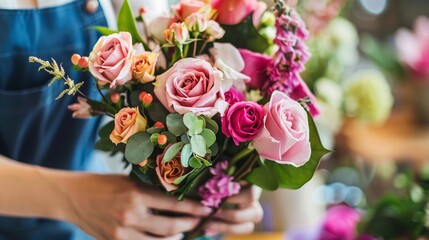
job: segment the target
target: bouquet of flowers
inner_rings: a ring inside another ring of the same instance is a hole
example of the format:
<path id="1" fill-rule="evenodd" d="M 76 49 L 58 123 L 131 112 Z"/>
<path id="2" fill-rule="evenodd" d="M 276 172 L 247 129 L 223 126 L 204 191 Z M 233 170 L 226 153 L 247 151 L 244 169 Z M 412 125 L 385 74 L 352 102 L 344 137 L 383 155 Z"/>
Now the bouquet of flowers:
<path id="1" fill-rule="evenodd" d="M 99 115 L 111 116 L 113 120 L 100 129 L 96 148 L 113 153 L 123 153 L 125 162 L 132 164 L 131 176 L 147 184 L 156 185 L 181 200 L 186 197 L 199 198 L 204 205 L 214 208 L 213 214 L 201 222 L 199 229 L 213 216 L 226 199 L 240 191 L 239 181 L 243 180 L 269 190 L 274 190 L 279 187 L 297 189 L 311 179 L 321 157 L 328 152 L 321 145 L 312 117 L 319 113 L 313 96 L 299 75 L 310 55 L 305 44 L 308 33 L 303 22 L 295 11 L 280 1 L 275 1 L 274 11 L 276 32 L 274 40 L 259 35 L 258 29 L 262 26 L 258 21 L 266 6 L 263 2 L 216 0 L 208 1 L 184 0 L 173 7 L 173 17 L 161 17 L 146 25 L 143 8 L 140 16 L 135 18 L 127 0 L 125 0 L 118 15 L 118 32 L 104 27 L 94 27 L 103 34 L 88 57 L 71 56 L 76 70 L 88 71 L 93 75 L 101 100 L 91 99 L 80 93 L 79 88 L 84 82 L 76 83 L 65 75 L 64 69 L 53 60 L 49 62 L 31 56 L 29 61 L 41 64 L 41 68 L 54 76 L 51 84 L 63 78 L 66 88 L 59 96 L 79 94 L 78 102 L 70 107 L 74 117 L 81 118 Z M 271 47 L 270 43 L 277 48 L 273 56 L 261 54 Z M 145 25 L 146 37 L 142 37 L 137 27 L 139 23 Z M 195 236 L 196 232 L 189 234 L 188 238 Z"/>

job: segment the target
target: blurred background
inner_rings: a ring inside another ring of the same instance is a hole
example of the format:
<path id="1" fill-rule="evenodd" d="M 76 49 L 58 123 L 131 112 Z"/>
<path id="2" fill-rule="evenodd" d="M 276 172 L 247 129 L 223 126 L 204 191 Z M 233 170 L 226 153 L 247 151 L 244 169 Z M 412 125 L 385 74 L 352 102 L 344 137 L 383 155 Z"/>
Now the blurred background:
<path id="1" fill-rule="evenodd" d="M 312 53 L 303 76 L 317 97 L 323 113 L 316 119 L 324 145 L 333 152 L 323 160 L 314 178 L 301 189 L 296 191 L 280 190 L 273 192 L 264 192 L 261 201 L 265 211 L 265 216 L 255 235 L 240 237 L 231 236 L 226 239 L 351 239 L 429 239 L 429 209 L 428 205 L 429 195 L 429 50 L 429 0 L 289 0 L 288 3 L 297 9 L 308 26 L 311 35 L 308 45 Z M 268 28 L 262 34 L 272 34 Z"/>

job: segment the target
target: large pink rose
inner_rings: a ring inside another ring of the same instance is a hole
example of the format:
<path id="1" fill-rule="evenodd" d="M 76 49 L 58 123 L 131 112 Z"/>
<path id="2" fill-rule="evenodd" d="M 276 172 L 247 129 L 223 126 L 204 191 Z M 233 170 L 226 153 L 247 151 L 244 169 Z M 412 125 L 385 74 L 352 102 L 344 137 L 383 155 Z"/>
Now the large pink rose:
<path id="1" fill-rule="evenodd" d="M 119 32 L 106 36 L 102 36 L 95 45 L 89 57 L 89 69 L 91 73 L 98 81 L 99 85 L 110 84 L 110 88 L 114 88 L 118 85 L 122 85 L 132 79 L 132 73 L 131 68 L 133 61 L 133 48 L 131 35 L 127 32 Z"/>
<path id="2" fill-rule="evenodd" d="M 304 164 L 309 160 L 311 153 L 311 149 L 309 139 L 309 131 L 307 115 L 302 106 L 284 93 L 279 91 L 274 91 L 269 102 L 264 107 L 265 113 L 264 122 L 264 126 L 261 132 L 254 138 L 253 143 L 254 147 L 260 155 L 268 160 L 272 160 L 282 164 L 290 164 L 294 166 L 300 166 Z"/>
<path id="3" fill-rule="evenodd" d="M 272 63 L 272 58 L 268 56 L 245 49 L 238 49 L 245 63 L 245 67 L 242 71 L 242 73 L 250 77 L 250 82 L 247 84 L 252 88 L 257 89 L 261 89 L 264 82 L 268 79 L 267 70 L 268 66 Z"/>
<path id="4" fill-rule="evenodd" d="M 203 114 L 207 116 L 212 116 L 218 113 L 223 114 L 228 105 L 221 87 L 222 73 L 205 60 L 192 58 L 186 58 L 178 61 L 168 70 L 156 78 L 154 93 L 161 103 L 171 112 L 177 112 L 184 115 L 187 112 L 192 112 L 198 115 Z"/>
<path id="5" fill-rule="evenodd" d="M 248 16 L 253 12 L 253 22 L 256 27 L 264 11 L 266 10 L 267 6 L 264 2 L 262 2 L 255 0 L 212 0 L 212 7 L 218 11 L 217 21 L 222 24 L 230 25 L 234 25 L 240 23 Z"/>
<path id="6" fill-rule="evenodd" d="M 178 3 L 178 4 L 173 6 L 173 11 L 176 17 L 181 21 L 186 20 L 184 19 L 193 13 L 194 13 L 198 11 L 203 7 L 207 5 L 204 1 L 198 0 L 183 0 Z"/>

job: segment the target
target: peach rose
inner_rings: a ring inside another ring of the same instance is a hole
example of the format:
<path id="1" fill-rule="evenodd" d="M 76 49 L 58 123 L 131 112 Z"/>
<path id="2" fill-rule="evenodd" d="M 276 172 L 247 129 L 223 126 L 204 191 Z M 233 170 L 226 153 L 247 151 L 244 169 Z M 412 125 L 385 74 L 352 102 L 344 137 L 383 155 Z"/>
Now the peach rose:
<path id="1" fill-rule="evenodd" d="M 131 66 L 133 62 L 133 53 L 134 53 L 131 34 L 127 32 L 119 32 L 107 36 L 103 36 L 98 40 L 89 56 L 89 62 L 88 66 L 91 73 L 98 81 L 100 85 L 110 84 L 110 88 L 114 88 L 118 85 L 123 85 L 127 82 L 132 79 Z"/>
<path id="2" fill-rule="evenodd" d="M 204 2 L 206 1 L 196 0 L 183 0 L 178 3 L 179 4 L 173 6 L 172 8 L 175 15 L 180 21 L 182 21 L 187 17 L 193 13 L 199 11 L 199 10 L 208 5 Z"/>
<path id="3" fill-rule="evenodd" d="M 114 129 L 110 135 L 110 139 L 114 144 L 123 143 L 127 143 L 128 139 L 136 133 L 138 132 L 145 131 L 147 125 L 147 121 L 140 113 L 138 107 L 133 108 L 122 108 L 115 116 L 115 125 Z"/>
<path id="4" fill-rule="evenodd" d="M 153 81 L 155 78 L 154 76 L 156 63 L 157 61 L 158 55 L 157 53 L 149 52 L 144 52 L 142 53 L 134 56 L 133 58 L 133 62 L 132 69 L 134 78 L 138 79 L 141 83 L 145 83 Z"/>
<path id="5" fill-rule="evenodd" d="M 165 188 L 167 191 L 171 191 L 177 189 L 177 187 L 174 183 L 175 180 L 185 174 L 185 168 L 182 166 L 180 158 L 182 153 L 178 152 L 176 156 L 166 163 L 163 163 L 163 158 L 165 153 L 171 145 L 170 145 L 165 148 L 165 149 L 163 153 L 157 156 L 156 161 L 157 166 L 156 167 L 156 172 L 161 183 Z"/>

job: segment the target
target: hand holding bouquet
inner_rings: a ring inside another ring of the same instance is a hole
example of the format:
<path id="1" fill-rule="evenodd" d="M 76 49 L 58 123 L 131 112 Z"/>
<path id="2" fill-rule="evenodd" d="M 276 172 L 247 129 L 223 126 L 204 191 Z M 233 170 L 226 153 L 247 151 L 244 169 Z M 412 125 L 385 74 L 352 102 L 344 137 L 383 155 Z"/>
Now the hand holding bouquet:
<path id="1" fill-rule="evenodd" d="M 73 59 L 77 70 L 89 71 L 95 79 L 102 100 L 90 99 L 78 91 L 82 83 L 76 83 L 66 76 L 61 66 L 33 57 L 29 60 L 42 64 L 40 68 L 54 75 L 52 83 L 63 78 L 67 87 L 59 96 L 80 94 L 79 102 L 69 107 L 74 111 L 73 116 L 78 118 L 104 114 L 113 117 L 112 121 L 99 130 L 100 139 L 95 147 L 105 151 L 124 154 L 124 161 L 132 165 L 131 176 L 141 182 L 163 188 L 166 194 L 175 195 L 179 201 L 188 198 L 200 199 L 202 204 L 214 209 L 211 215 L 202 221 L 197 229 L 186 237 L 194 237 L 224 203 L 226 199 L 241 192 L 239 181 L 243 180 L 269 190 L 274 190 L 279 187 L 297 189 L 310 180 L 322 156 L 327 152 L 321 144 L 312 117 L 319 113 L 313 96 L 300 76 L 309 57 L 305 42 L 308 34 L 302 21 L 296 12 L 278 0 L 274 8 L 276 33 L 274 40 L 260 36 L 258 30 L 263 25 L 258 22 L 266 5 L 256 1 L 234 1 L 242 7 L 232 8 L 226 7 L 231 1 L 211 1 L 183 0 L 173 8 L 174 16 L 162 17 L 147 25 L 143 15 L 134 19 L 129 3 L 125 0 L 118 17 L 118 32 L 102 27 L 95 27 L 105 35 L 99 39 L 88 58 L 74 55 Z M 136 25 L 141 22 L 150 32 L 145 39 L 140 36 Z M 262 54 L 272 46 L 278 48 L 273 56 Z"/>

